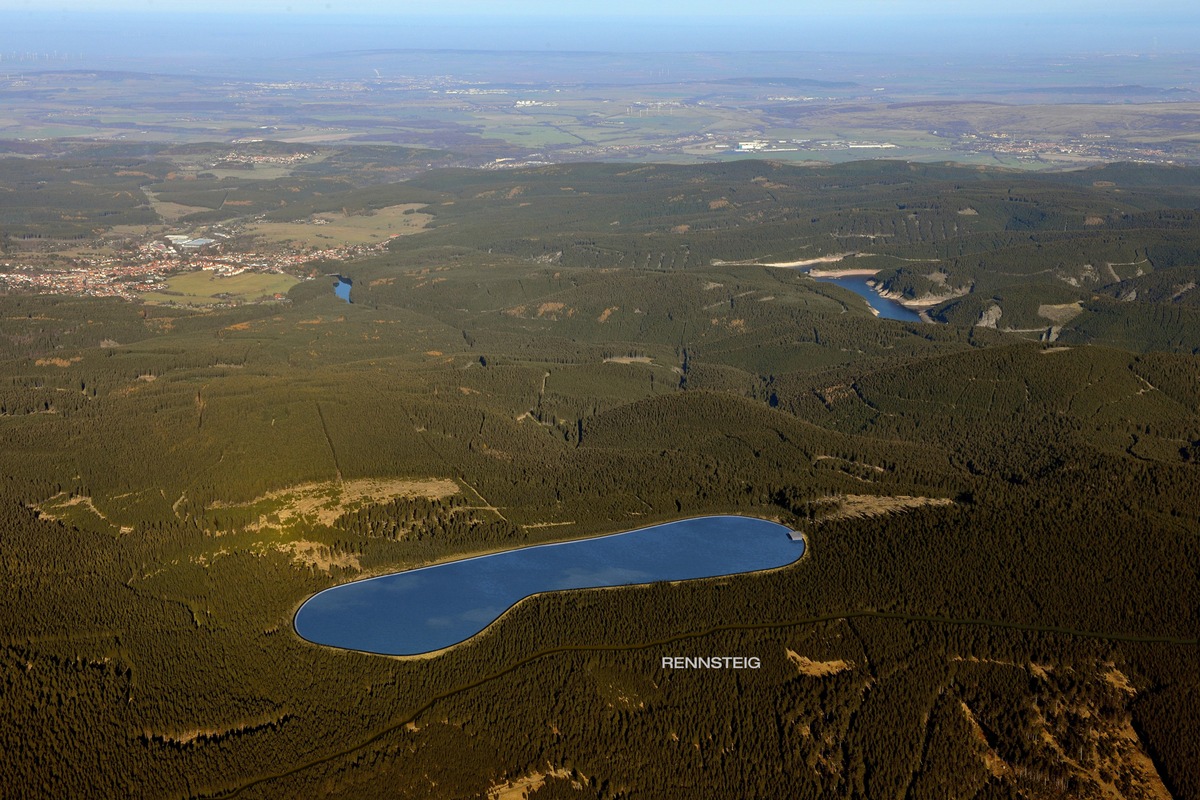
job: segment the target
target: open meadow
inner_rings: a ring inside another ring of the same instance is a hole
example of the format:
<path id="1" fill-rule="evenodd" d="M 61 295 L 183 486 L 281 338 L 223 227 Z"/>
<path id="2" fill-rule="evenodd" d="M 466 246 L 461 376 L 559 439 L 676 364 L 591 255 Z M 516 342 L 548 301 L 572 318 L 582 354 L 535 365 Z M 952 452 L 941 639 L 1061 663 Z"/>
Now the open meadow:
<path id="1" fill-rule="evenodd" d="M 419 232 L 426 227 L 432 217 L 422 212 L 423 204 L 399 204 L 361 213 L 325 212 L 315 214 L 304 222 L 260 222 L 246 226 L 246 232 L 253 236 L 259 236 L 269 243 L 286 243 L 301 247 L 319 247 L 380 244 L 390 239 Z"/>
<path id="2" fill-rule="evenodd" d="M 228 276 L 220 275 L 210 270 L 185 273 L 171 277 L 163 290 L 143 293 L 142 298 L 145 302 L 155 304 L 173 304 L 187 306 L 200 306 L 254 302 L 284 295 L 300 280 L 290 275 L 275 273 L 268 274 L 250 273 Z"/>

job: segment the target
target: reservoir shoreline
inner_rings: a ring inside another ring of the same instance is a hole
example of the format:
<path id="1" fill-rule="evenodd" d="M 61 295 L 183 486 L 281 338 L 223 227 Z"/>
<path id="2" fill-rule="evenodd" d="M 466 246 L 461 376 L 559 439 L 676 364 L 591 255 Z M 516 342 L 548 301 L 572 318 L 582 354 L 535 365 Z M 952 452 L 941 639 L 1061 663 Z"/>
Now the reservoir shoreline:
<path id="1" fill-rule="evenodd" d="M 813 280 L 824 283 L 832 283 L 855 293 L 865 300 L 873 314 L 879 317 L 906 322 L 931 322 L 927 315 L 923 317 L 920 311 L 908 302 L 897 299 L 892 293 L 881 291 L 878 284 L 872 279 L 880 270 L 858 269 L 850 270 L 811 270 L 805 271 Z"/>
<path id="2" fill-rule="evenodd" d="M 731 262 L 713 261 L 713 266 L 739 265 L 789 269 L 806 274 L 816 281 L 834 283 L 850 290 L 863 297 L 875 316 L 900 321 L 936 324 L 925 310 L 950 298 L 956 295 L 931 296 L 917 299 L 910 299 L 882 289 L 873 282 L 863 281 L 879 300 L 867 294 L 855 285 L 850 279 L 865 278 L 874 278 L 883 270 L 879 268 L 854 267 L 840 268 L 833 266 L 849 259 L 877 254 L 852 251 L 804 259 L 779 262 L 762 262 L 755 260 Z M 902 261 L 928 261 L 921 259 L 898 259 Z M 894 309 L 896 313 L 887 313 Z"/>
<path id="3" fill-rule="evenodd" d="M 776 521 L 739 515 L 708 515 L 661 522 L 647 527 L 582 538 L 500 549 L 335 585 L 309 596 L 293 609 L 292 633 L 309 644 L 404 659 L 429 658 L 470 641 L 490 629 L 526 599 L 548 593 L 586 589 L 611 589 L 763 573 L 794 565 L 808 554 L 807 537 Z M 433 569 L 445 572 L 434 579 L 428 577 Z M 582 551 L 563 554 L 569 545 Z"/>

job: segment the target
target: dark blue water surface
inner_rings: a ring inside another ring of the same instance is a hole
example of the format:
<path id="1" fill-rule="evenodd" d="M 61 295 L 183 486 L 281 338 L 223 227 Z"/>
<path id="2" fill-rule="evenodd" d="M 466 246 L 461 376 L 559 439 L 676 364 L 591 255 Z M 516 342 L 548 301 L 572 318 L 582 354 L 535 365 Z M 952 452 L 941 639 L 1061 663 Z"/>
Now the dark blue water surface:
<path id="1" fill-rule="evenodd" d="M 335 294 L 340 298 L 344 300 L 348 303 L 352 302 L 350 296 L 352 285 L 350 279 L 338 276 L 334 288 Z"/>
<path id="2" fill-rule="evenodd" d="M 537 593 L 723 576 L 785 566 L 803 556 L 804 542 L 790 540 L 788 528 L 766 520 L 733 516 L 717 516 L 683 520 L 608 536 L 528 547 L 372 578 L 327 589 L 307 600 L 296 613 L 294 625 L 301 638 L 318 644 L 390 655 L 418 655 L 459 643 L 483 630 L 521 599 Z"/>
<path id="3" fill-rule="evenodd" d="M 863 297 L 871 308 L 875 309 L 881 318 L 897 320 L 918 322 L 922 321 L 918 314 L 897 302 L 881 296 L 866 282 L 872 279 L 868 276 L 846 276 L 835 278 L 822 277 L 813 279 L 822 282 L 834 283 Z"/>

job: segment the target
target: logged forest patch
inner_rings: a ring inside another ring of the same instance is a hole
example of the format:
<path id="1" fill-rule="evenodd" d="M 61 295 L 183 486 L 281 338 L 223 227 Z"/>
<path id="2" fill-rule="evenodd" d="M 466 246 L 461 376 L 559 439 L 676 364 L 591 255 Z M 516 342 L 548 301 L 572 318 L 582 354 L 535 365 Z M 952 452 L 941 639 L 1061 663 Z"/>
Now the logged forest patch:
<path id="1" fill-rule="evenodd" d="M 278 711 L 261 717 L 230 724 L 220 727 L 199 727 L 171 732 L 157 733 L 143 730 L 142 736 L 143 740 L 158 742 L 178 747 L 189 746 L 220 741 L 244 734 L 268 729 L 276 730 L 283 725 L 291 718 L 291 714 L 285 711 Z"/>
<path id="2" fill-rule="evenodd" d="M 330 547 L 319 542 L 301 540 L 279 544 L 276 549 L 293 554 L 294 563 L 319 570 L 328 575 L 335 568 L 356 571 L 361 571 L 361 563 L 359 557 L 353 554 L 335 552 Z"/>
<path id="3" fill-rule="evenodd" d="M 368 478 L 304 484 L 268 493 L 248 503 L 241 504 L 217 502 L 210 505 L 210 509 L 233 508 L 249 508 L 259 513 L 257 519 L 248 525 L 246 529 L 285 528 L 308 524 L 330 526 L 343 514 L 371 505 L 386 503 L 401 498 L 417 498 L 442 499 L 459 493 L 460 487 L 451 479 L 407 479 Z"/>
<path id="4" fill-rule="evenodd" d="M 133 528 L 114 523 L 99 510 L 90 496 L 76 495 L 71 496 L 66 493 L 60 493 L 39 504 L 32 506 L 43 518 L 71 526 L 92 530 L 110 531 L 114 533 L 125 534 L 132 532 Z"/>
<path id="5" fill-rule="evenodd" d="M 987 736 L 970 707 L 965 702 L 960 701 L 962 712 L 973 736 L 981 750 L 981 757 L 988 771 L 994 778 L 1001 779 L 1006 778 L 1011 772 L 1010 766 L 992 749 Z"/>
<path id="6" fill-rule="evenodd" d="M 1051 670 L 1039 665 L 976 661 L 969 681 L 1000 681 L 1027 686 L 1012 702 L 1024 710 L 1001 709 L 993 700 L 971 699 L 976 689 L 963 687 L 967 696 L 958 702 L 981 763 L 993 777 L 1024 793 L 1056 792 L 1075 797 L 1162 800 L 1172 797 L 1133 725 L 1131 708 L 1137 693 L 1125 676 L 1110 664 L 1096 664 L 1096 668 Z M 1051 771 L 1033 764 L 1057 764 Z"/>

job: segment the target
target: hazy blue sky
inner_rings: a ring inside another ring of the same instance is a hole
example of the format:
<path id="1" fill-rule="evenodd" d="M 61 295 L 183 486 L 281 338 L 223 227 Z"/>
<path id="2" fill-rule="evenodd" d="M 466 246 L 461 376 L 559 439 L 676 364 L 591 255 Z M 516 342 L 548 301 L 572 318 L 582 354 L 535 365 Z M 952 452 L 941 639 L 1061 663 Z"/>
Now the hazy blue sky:
<path id="1" fill-rule="evenodd" d="M 319 51 L 389 48 L 446 48 L 511 50 L 711 51 L 778 50 L 806 52 L 945 53 L 1147 53 L 1200 51 L 1200 14 L 1196 3 L 1179 0 L 1141 0 L 1115 9 L 1098 0 L 1010 0 L 989 4 L 951 0 L 649 0 L 606 0 L 602 3 L 555 0 L 436 0 L 423 4 L 359 0 L 0 0 L 0 54 L 31 50 L 64 50 L 92 55 L 119 53 L 161 57 L 177 51 L 224 53 L 240 56 L 313 53 Z"/>
<path id="2" fill-rule="evenodd" d="M 1146 0 L 1121 8 L 1090 0 L 1009 0 L 991 5 L 965 0 L 789 0 L 657 0 L 606 0 L 602 2 L 571 2 L 567 0 L 440 0 L 426 5 L 377 0 L 0 0 L 0 10 L 24 9 L 45 11 L 66 10 L 86 11 L 131 10 L 142 12 L 199 12 L 242 13 L 281 12 L 328 14 L 375 14 L 404 17 L 438 15 L 547 15 L 557 17 L 584 17 L 629 15 L 662 17 L 671 15 L 741 17 L 763 15 L 798 17 L 810 16 L 897 15 L 1011 18 L 1024 15 L 1047 16 L 1078 13 L 1084 21 L 1137 17 L 1194 17 L 1194 3 L 1183 0 Z"/>

